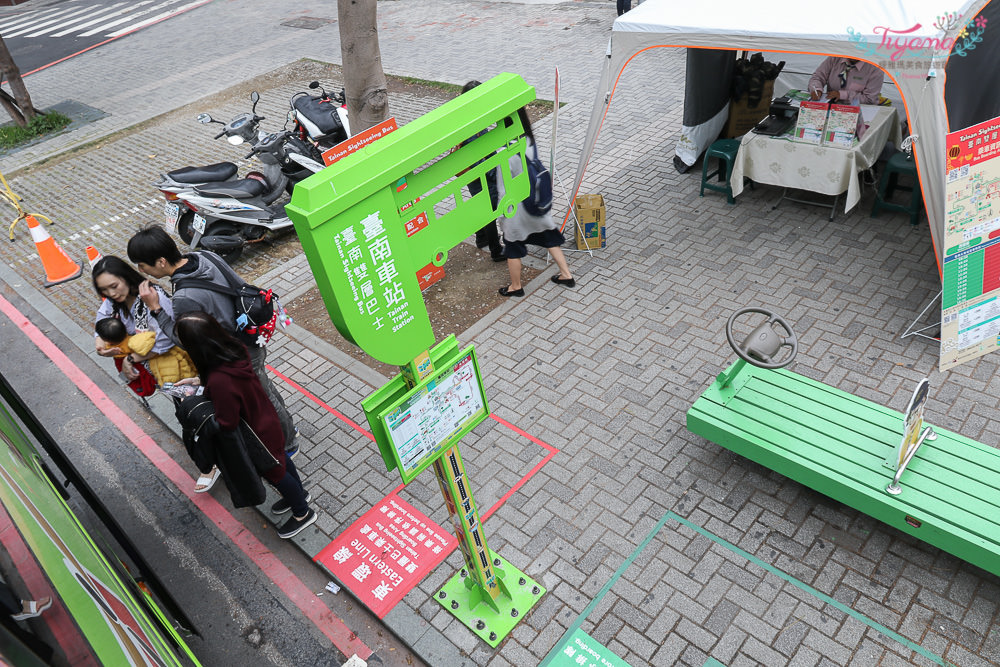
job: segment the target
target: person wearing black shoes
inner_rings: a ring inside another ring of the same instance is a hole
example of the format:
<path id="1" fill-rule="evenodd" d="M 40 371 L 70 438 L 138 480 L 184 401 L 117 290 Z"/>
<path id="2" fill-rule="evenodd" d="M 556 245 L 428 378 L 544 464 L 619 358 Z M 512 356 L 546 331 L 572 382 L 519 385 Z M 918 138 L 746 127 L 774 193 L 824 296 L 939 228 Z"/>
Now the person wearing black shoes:
<path id="1" fill-rule="evenodd" d="M 476 247 L 480 249 L 489 248 L 491 259 L 495 262 L 505 261 L 495 218 L 475 232 Z M 485 176 L 486 185 L 493 209 L 497 209 L 499 200 L 496 176 L 495 170 L 490 170 Z M 482 184 L 480 180 L 476 180 L 467 184 L 471 197 L 482 193 Z M 463 86 L 461 93 L 465 93 L 482 84 L 477 80 L 471 80 Z M 456 150 L 484 134 L 486 129 L 459 144 L 455 149 Z M 471 166 L 477 166 L 482 160 Z"/>
<path id="2" fill-rule="evenodd" d="M 235 304 L 232 296 L 202 287 L 181 285 L 186 280 L 203 281 L 229 290 L 231 283 L 241 284 L 246 282 L 214 252 L 202 250 L 182 254 L 173 239 L 162 227 L 154 225 L 136 232 L 129 241 L 127 247 L 128 256 L 141 272 L 153 279 L 169 277 L 173 288 L 172 303 L 174 317 L 189 311 L 205 311 L 233 332 L 237 329 L 234 317 Z M 277 412 L 289 454 L 294 456 L 298 453 L 297 430 L 281 395 L 267 374 L 266 367 L 267 348 L 261 345 L 251 345 L 248 349 L 250 361 L 267 395 Z M 158 293 L 151 282 L 145 280 L 139 287 L 139 296 L 149 309 L 158 326 L 177 343 L 171 313 L 161 307 Z"/>
<path id="3" fill-rule="evenodd" d="M 575 287 L 575 282 L 560 246 L 566 241 L 558 225 L 553 219 L 550 211 L 540 216 L 533 215 L 526 210 L 524 205 L 519 205 L 512 217 L 504 217 L 501 221 L 504 239 L 504 255 L 507 260 L 510 282 L 507 287 L 501 287 L 498 292 L 503 297 L 524 297 L 524 292 L 521 282 L 522 258 L 527 255 L 527 245 L 534 245 L 546 248 L 559 268 L 559 275 L 551 277 L 553 282 L 568 287 Z M 534 137 L 526 110 L 523 106 L 518 111 L 526 136 L 526 151 L 536 150 Z M 516 177 L 521 173 L 523 168 L 520 156 L 516 154 L 510 157 L 511 176 Z M 504 186 L 498 181 L 500 187 Z"/>
<path id="4" fill-rule="evenodd" d="M 310 495 L 306 492 L 290 455 L 285 449 L 284 437 L 277 412 L 267 396 L 250 362 L 246 347 L 220 324 L 214 317 L 202 311 L 189 311 L 179 316 L 175 323 L 176 334 L 198 370 L 201 384 L 206 388 L 208 397 L 214 405 L 215 419 L 221 432 L 230 434 L 239 429 L 242 421 L 248 425 L 270 454 L 267 468 L 259 474 L 279 492 L 286 508 L 277 513 L 291 511 L 292 515 L 278 530 L 279 537 L 286 539 L 294 536 L 316 521 L 317 515 L 309 506 Z"/>

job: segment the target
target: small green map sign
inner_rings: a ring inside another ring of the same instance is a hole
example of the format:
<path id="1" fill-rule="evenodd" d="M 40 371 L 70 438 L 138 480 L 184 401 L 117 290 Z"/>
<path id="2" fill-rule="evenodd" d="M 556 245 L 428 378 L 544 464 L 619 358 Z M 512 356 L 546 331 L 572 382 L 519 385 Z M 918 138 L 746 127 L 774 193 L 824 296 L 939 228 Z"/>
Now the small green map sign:
<path id="1" fill-rule="evenodd" d="M 429 352 L 436 370 L 410 390 L 399 375 L 361 403 L 388 469 L 398 468 L 404 483 L 408 483 L 432 463 L 435 458 L 459 441 L 461 437 L 486 418 L 489 410 L 474 347 L 469 346 L 460 351 L 455 336 L 450 336 Z"/>
<path id="2" fill-rule="evenodd" d="M 558 653 L 554 656 L 548 667 L 630 667 L 626 662 L 580 629 L 578 627 L 560 648 Z"/>

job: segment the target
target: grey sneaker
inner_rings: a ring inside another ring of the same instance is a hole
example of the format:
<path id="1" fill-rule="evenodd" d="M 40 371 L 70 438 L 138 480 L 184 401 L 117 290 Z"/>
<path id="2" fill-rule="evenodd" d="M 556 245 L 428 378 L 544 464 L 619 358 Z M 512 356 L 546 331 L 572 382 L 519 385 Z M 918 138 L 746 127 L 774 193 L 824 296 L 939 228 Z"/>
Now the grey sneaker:
<path id="1" fill-rule="evenodd" d="M 271 506 L 271 514 L 280 515 L 287 512 L 291 509 L 289 502 L 283 498 L 281 498 Z M 311 502 L 311 493 L 307 492 L 305 502 Z"/>
<path id="2" fill-rule="evenodd" d="M 317 518 L 316 512 L 309 508 L 307 515 L 300 519 L 293 517 L 287 520 L 283 526 L 278 529 L 278 536 L 283 539 L 287 539 L 296 535 L 308 526 L 315 522 Z"/>

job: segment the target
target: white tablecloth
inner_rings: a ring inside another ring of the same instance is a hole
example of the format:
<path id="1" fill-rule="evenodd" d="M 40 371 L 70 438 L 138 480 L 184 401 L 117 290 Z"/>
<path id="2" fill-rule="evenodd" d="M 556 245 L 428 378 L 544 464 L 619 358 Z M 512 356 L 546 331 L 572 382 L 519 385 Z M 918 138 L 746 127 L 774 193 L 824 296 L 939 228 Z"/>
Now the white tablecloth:
<path id="1" fill-rule="evenodd" d="M 897 147 L 901 143 L 900 128 L 895 110 L 890 107 L 875 107 L 875 115 L 862 139 L 851 148 L 811 144 L 795 141 L 790 133 L 776 137 L 748 133 L 743 137 L 734 165 L 731 181 L 734 196 L 742 193 L 745 177 L 760 183 L 810 191 L 833 196 L 846 192 L 845 212 L 850 211 L 860 199 L 861 191 L 858 173 L 872 166 L 880 155 L 888 139 L 892 139 Z"/>

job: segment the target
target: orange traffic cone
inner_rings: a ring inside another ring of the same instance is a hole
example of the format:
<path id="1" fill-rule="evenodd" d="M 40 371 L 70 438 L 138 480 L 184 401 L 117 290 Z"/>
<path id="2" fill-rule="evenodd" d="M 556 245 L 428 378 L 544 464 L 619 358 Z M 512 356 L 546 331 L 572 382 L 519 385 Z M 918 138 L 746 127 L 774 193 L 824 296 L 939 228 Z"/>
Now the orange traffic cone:
<path id="1" fill-rule="evenodd" d="M 42 284 L 47 288 L 79 277 L 82 272 L 82 267 L 76 263 L 64 252 L 41 226 L 35 217 L 30 214 L 26 216 L 26 221 L 46 273 L 47 280 Z"/>
<path id="2" fill-rule="evenodd" d="M 90 266 L 90 268 L 93 269 L 96 263 L 104 257 L 94 246 L 90 245 L 86 247 L 87 256 Z"/>

